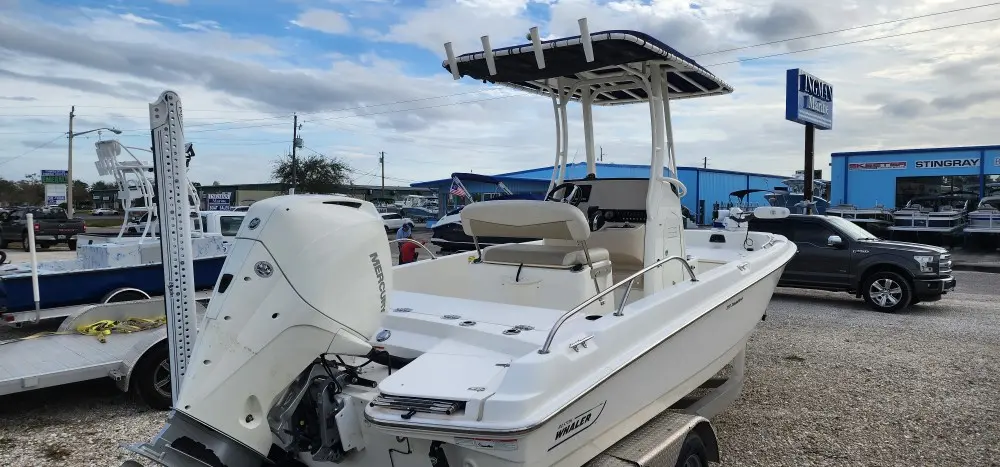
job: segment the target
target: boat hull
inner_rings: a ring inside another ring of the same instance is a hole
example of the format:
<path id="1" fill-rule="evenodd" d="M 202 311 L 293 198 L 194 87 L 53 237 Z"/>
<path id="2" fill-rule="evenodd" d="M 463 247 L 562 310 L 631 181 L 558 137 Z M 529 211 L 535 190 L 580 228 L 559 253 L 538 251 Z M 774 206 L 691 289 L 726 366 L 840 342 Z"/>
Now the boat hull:
<path id="1" fill-rule="evenodd" d="M 709 306 L 679 330 L 663 337 L 652 336 L 655 343 L 644 349 L 637 349 L 631 360 L 538 425 L 519 429 L 508 428 L 492 430 L 447 429 L 441 426 L 421 427 L 366 417 L 380 432 L 395 436 L 412 436 L 434 439 L 454 439 L 460 448 L 449 452 L 449 465 L 460 465 L 469 460 L 479 465 L 502 466 L 580 466 L 690 393 L 719 372 L 745 348 L 746 342 L 764 315 L 787 261 L 780 266 L 744 285 L 714 305 L 702 300 L 696 302 Z M 670 300 L 657 304 L 660 312 L 669 314 L 676 301 Z"/>
<path id="2" fill-rule="evenodd" d="M 144 265 L 114 268 L 107 268 L 38 274 L 40 308 L 49 308 L 100 303 L 108 293 L 121 288 L 136 288 L 154 296 L 163 294 L 165 287 L 162 263 L 153 263 Z M 0 277 L 0 306 L 6 312 L 32 311 L 35 307 L 33 295 L 31 274 Z M 195 288 L 199 290 L 214 287 L 220 275 L 226 255 L 193 259 Z"/>

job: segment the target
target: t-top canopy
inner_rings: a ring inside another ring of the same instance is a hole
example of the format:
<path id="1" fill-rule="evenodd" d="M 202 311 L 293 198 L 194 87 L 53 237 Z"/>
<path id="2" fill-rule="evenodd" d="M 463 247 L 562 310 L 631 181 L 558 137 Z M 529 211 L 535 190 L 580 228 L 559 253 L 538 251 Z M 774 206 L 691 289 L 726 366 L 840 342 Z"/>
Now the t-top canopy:
<path id="1" fill-rule="evenodd" d="M 664 65 L 670 90 L 669 97 L 673 99 L 698 97 L 732 93 L 732 87 L 695 62 L 658 40 L 644 33 L 626 30 L 611 30 L 588 34 L 590 45 L 580 35 L 539 42 L 543 53 L 544 67 L 539 67 L 535 53 L 535 44 L 531 43 L 491 50 L 496 73 L 491 75 L 487 54 L 483 51 L 465 54 L 455 58 L 459 75 L 542 94 L 548 94 L 550 87 L 554 87 L 555 78 L 562 78 L 562 92 L 568 92 L 583 81 L 601 79 L 599 83 L 590 84 L 594 105 L 609 105 L 644 102 L 649 98 L 643 86 L 633 83 L 634 76 L 629 71 L 643 74 L 643 63 L 652 62 Z M 583 92 L 578 88 L 569 98 L 579 100 Z M 443 67 L 450 72 L 449 60 L 444 60 Z M 592 48 L 592 54 L 585 53 L 588 46 Z M 587 62 L 588 55 L 592 55 L 593 61 Z M 606 80 L 617 76 L 621 79 Z M 612 90 L 600 91 L 615 86 Z"/>

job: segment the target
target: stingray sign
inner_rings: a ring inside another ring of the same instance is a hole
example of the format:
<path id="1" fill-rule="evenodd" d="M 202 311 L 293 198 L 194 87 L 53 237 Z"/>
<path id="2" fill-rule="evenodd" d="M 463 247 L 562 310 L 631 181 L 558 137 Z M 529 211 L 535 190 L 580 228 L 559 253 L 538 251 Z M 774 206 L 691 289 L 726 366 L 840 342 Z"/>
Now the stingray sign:
<path id="1" fill-rule="evenodd" d="M 816 129 L 829 130 L 833 128 L 833 87 L 829 84 L 800 69 L 799 68 L 786 70 L 786 119 L 801 124 L 812 124 Z"/>

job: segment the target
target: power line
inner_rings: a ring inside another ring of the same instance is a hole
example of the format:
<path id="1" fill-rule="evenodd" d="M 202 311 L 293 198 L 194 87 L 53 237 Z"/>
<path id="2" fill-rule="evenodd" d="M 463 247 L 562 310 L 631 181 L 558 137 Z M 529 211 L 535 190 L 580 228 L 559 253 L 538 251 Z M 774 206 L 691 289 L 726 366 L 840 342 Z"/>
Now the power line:
<path id="1" fill-rule="evenodd" d="M 52 139 L 41 144 L 37 145 L 26 151 L 16 156 L 10 158 L 0 163 L 2 165 L 8 163 L 25 156 L 52 143 L 66 135 L 64 134 L 60 134 Z"/>
<path id="2" fill-rule="evenodd" d="M 991 3 L 968 7 L 915 16 L 856 26 L 830 31 L 765 42 L 752 45 L 737 47 L 692 55 L 690 57 L 698 57 L 754 48 L 797 40 L 833 34 L 901 22 L 908 21 L 964 11 L 1000 5 L 1000 1 Z"/>
<path id="3" fill-rule="evenodd" d="M 400 112 L 404 112 L 444 107 L 472 103 L 489 101 L 527 95 L 528 94 L 514 93 L 506 95 L 495 97 L 434 105 L 401 109 L 395 109 L 379 112 L 373 112 L 362 114 L 338 116 L 311 120 L 312 121 L 324 121 L 371 116 Z M 194 134 L 216 131 L 225 131 L 269 127 L 286 125 L 285 121 L 277 123 L 221 128 L 200 129 L 188 132 Z M 136 129 L 134 130 L 122 130 L 128 132 L 149 131 L 144 129 Z M 307 124 L 310 120 L 306 120 Z"/>
<path id="4" fill-rule="evenodd" d="M 764 59 L 818 50 L 874 41 L 936 31 L 966 26 L 986 23 L 1000 20 L 1000 17 L 990 19 L 938 27 L 921 30 L 875 37 L 846 42 L 814 47 L 785 52 L 777 53 L 722 62 L 704 66 L 708 67 L 724 65 Z"/>
<path id="5" fill-rule="evenodd" d="M 351 168 L 345 165 L 345 170 L 351 173 L 369 176 L 370 177 L 379 177 L 379 174 L 370 173 Z M 418 182 L 417 180 L 405 179 L 396 177 L 384 176 L 385 179 L 401 182 L 408 182 L 412 183 L 414 182 Z M 302 147 L 308 150 L 315 154 L 325 158 L 329 156 L 327 156 L 309 147 Z"/>

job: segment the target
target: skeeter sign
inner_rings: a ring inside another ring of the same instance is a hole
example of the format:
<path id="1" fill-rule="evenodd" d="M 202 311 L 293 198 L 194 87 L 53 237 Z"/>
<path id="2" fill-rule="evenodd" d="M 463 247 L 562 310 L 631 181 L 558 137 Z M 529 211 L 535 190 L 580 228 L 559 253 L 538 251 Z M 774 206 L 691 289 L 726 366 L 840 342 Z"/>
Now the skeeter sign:
<path id="1" fill-rule="evenodd" d="M 848 170 L 884 170 L 907 169 L 907 161 L 897 161 L 895 162 L 877 162 L 855 163 L 848 163 Z"/>

